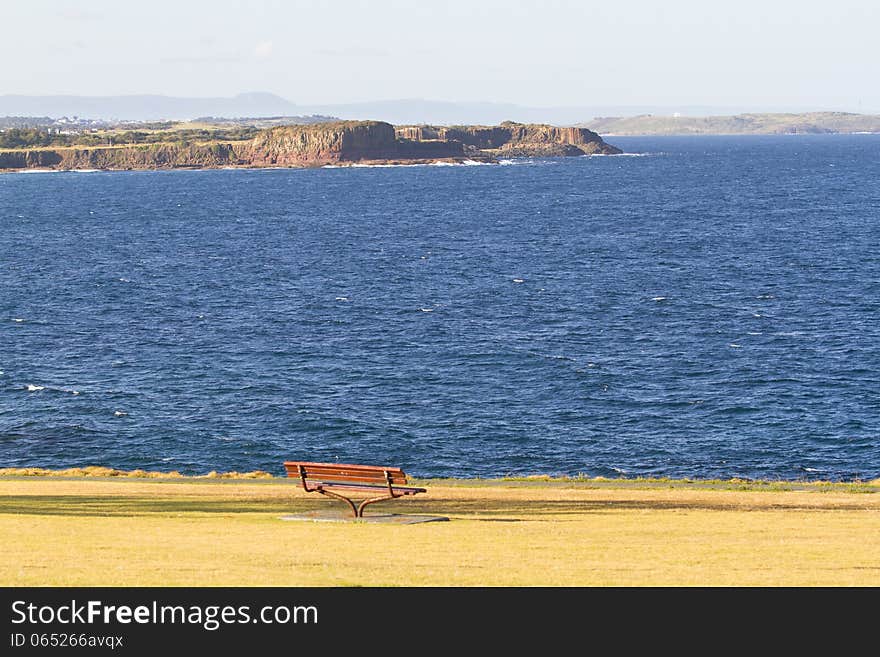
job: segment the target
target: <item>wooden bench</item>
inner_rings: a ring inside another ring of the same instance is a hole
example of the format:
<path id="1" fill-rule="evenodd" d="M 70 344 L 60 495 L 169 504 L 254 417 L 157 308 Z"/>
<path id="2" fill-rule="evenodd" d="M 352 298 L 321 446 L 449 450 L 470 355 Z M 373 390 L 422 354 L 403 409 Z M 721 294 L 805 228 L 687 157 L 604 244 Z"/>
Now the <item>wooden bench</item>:
<path id="1" fill-rule="evenodd" d="M 380 466 L 311 462 L 288 461 L 284 463 L 288 477 L 298 477 L 301 481 L 303 489 L 307 492 L 315 492 L 344 501 L 351 507 L 355 518 L 363 517 L 364 508 L 368 505 L 377 502 L 426 492 L 426 489 L 406 486 L 407 480 L 405 473 L 399 468 Z M 343 493 L 356 493 L 377 494 L 357 503 Z"/>

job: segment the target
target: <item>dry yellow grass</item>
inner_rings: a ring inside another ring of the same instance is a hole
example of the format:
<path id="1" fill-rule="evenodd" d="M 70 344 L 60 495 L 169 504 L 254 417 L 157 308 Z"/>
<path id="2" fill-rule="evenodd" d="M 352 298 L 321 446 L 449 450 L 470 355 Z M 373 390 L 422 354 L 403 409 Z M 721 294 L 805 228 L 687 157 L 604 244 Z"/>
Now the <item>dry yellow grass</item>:
<path id="1" fill-rule="evenodd" d="M 385 505 L 385 511 L 444 514 L 453 521 L 415 525 L 283 522 L 280 514 L 335 507 L 332 501 L 306 494 L 285 480 L 69 479 L 32 477 L 0 479 L 0 585 L 560 585 L 880 585 L 880 498 L 869 485 L 861 493 L 832 488 L 783 491 L 745 491 L 659 483 L 634 487 L 622 483 L 584 484 L 561 482 L 427 482 L 428 495 Z"/>

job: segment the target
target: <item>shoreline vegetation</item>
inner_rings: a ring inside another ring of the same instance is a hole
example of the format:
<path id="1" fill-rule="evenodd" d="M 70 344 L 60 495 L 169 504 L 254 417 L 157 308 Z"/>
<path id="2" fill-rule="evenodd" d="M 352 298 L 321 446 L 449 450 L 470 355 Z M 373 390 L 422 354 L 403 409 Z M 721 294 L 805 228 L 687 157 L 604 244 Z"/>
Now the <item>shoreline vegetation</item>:
<path id="1" fill-rule="evenodd" d="M 11 586 L 580 586 L 677 585 L 797 586 L 880 585 L 880 555 L 875 546 L 880 529 L 879 483 L 766 482 L 657 480 L 569 480 L 534 477 L 491 480 L 424 480 L 428 492 L 411 500 L 385 502 L 372 513 L 445 515 L 451 522 L 408 525 L 391 522 L 283 522 L 287 514 L 341 515 L 340 503 L 302 491 L 295 480 L 283 478 L 144 477 L 113 475 L 97 467 L 16 475 L 11 468 L 0 472 L 0 548 L 7 557 L 0 562 L 0 585 Z M 389 551 L 387 546 L 405 540 L 407 550 Z M 70 476 L 76 470 L 92 476 Z"/>
<path id="2" fill-rule="evenodd" d="M 673 478 L 665 477 L 591 477 L 586 475 L 556 476 L 541 474 L 527 475 L 511 475 L 483 478 L 439 478 L 411 477 L 412 480 L 427 484 L 460 485 L 464 486 L 502 484 L 597 485 L 609 487 L 621 486 L 666 487 L 711 487 L 734 490 L 813 490 L 824 491 L 833 490 L 866 493 L 880 493 L 880 478 L 869 480 L 830 481 L 826 480 L 786 480 L 734 478 L 726 479 Z M 123 470 L 102 466 L 83 466 L 54 469 L 32 467 L 10 468 L 0 468 L 0 479 L 15 478 L 57 478 L 78 479 L 82 478 L 166 480 L 188 482 L 227 480 L 249 480 L 288 481 L 287 477 L 274 475 L 266 471 L 259 470 L 244 472 L 231 471 L 225 472 L 212 471 L 199 475 L 186 475 L 176 471 Z"/>
<path id="3" fill-rule="evenodd" d="M 607 143 L 596 133 L 584 128 L 505 122 L 497 126 L 396 126 L 378 121 L 335 121 L 333 122 L 277 126 L 259 130 L 247 128 L 202 125 L 197 127 L 132 131 L 109 131 L 79 135 L 56 134 L 36 129 L 8 129 L 0 134 L 0 170 L 141 170 L 187 168 L 216 168 L 319 167 L 328 165 L 381 164 L 400 164 L 473 161 L 495 163 L 503 158 L 576 156 L 596 154 L 620 154 L 621 150 Z"/>

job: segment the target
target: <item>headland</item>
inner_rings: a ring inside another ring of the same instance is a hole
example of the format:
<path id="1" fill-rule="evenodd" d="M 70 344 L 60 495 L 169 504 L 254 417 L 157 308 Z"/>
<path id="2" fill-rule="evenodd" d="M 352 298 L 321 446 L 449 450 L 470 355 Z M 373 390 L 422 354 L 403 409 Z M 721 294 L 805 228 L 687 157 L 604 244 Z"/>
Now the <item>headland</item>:
<path id="1" fill-rule="evenodd" d="M 205 130 L 191 134 L 169 131 L 133 131 L 103 135 L 99 143 L 84 145 L 49 139 L 47 145 L 31 146 L 26 139 L 16 142 L 11 139 L 15 134 L 5 133 L 7 148 L 0 151 L 0 170 L 44 169 L 67 170 L 95 169 L 104 170 L 249 167 L 314 167 L 360 163 L 403 164 L 474 160 L 494 163 L 503 158 L 575 156 L 599 154 L 617 154 L 621 152 L 590 129 L 506 122 L 496 126 L 396 126 L 380 121 L 334 121 L 301 125 L 283 125 L 260 130 Z"/>

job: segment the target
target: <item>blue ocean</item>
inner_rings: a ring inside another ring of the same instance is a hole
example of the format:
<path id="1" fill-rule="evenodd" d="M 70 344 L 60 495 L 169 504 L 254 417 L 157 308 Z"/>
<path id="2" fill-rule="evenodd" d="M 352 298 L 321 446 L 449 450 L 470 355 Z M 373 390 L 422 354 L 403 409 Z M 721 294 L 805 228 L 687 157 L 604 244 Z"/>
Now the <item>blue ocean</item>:
<path id="1" fill-rule="evenodd" d="M 262 469 L 281 475 L 285 459 L 393 464 L 419 476 L 579 475 L 852 480 L 880 477 L 880 135 L 761 137 L 608 138 L 628 155 L 504 161 L 499 165 L 368 167 L 310 169 L 25 173 L 0 175 L 0 467 L 100 465 L 191 473 Z"/>

